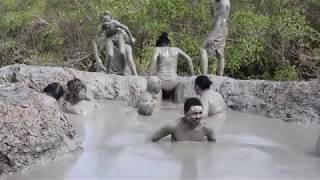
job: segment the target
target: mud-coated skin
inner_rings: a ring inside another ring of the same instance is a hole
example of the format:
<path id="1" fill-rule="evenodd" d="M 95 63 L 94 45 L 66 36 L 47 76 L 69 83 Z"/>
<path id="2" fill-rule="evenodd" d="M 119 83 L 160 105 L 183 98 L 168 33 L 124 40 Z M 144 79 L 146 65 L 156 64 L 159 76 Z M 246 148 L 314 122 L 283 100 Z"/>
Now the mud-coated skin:
<path id="1" fill-rule="evenodd" d="M 224 113 L 226 108 L 226 105 L 223 98 L 221 94 L 212 90 L 208 89 L 201 92 L 200 99 L 201 102 L 203 106 L 203 116 L 206 117 L 222 113 Z"/>
<path id="2" fill-rule="evenodd" d="M 154 106 L 155 108 L 155 103 L 154 103 L 152 95 L 148 92 L 144 92 L 141 96 L 138 106 L 138 112 L 139 114 L 148 116 L 152 114 L 153 112 Z"/>
<path id="3" fill-rule="evenodd" d="M 230 4 L 229 0 L 216 0 L 216 7 L 214 12 L 213 23 L 213 29 L 208 35 L 206 39 L 203 43 L 200 49 L 201 61 L 201 68 L 202 74 L 207 74 L 208 72 L 208 52 L 216 57 L 218 61 L 217 64 L 217 75 L 222 76 L 224 72 L 225 61 L 224 54 L 224 49 L 225 47 L 228 34 L 228 28 L 227 21 L 229 17 L 230 9 Z"/>
<path id="4" fill-rule="evenodd" d="M 213 131 L 209 128 L 208 128 L 201 124 L 203 107 L 199 105 L 195 105 L 190 107 L 190 108 L 185 114 L 183 118 L 181 118 L 177 125 L 167 125 L 163 127 L 154 134 L 151 139 L 153 141 L 158 141 L 162 138 L 166 136 L 171 135 L 171 140 L 174 141 L 203 141 L 207 138 L 207 141 L 216 142 Z"/>
<path id="5" fill-rule="evenodd" d="M 180 49 L 176 47 L 162 46 L 164 47 L 156 47 L 154 52 L 153 57 L 151 64 L 150 75 L 152 75 L 156 70 L 156 75 L 160 78 L 161 82 L 161 89 L 163 90 L 170 91 L 174 89 L 177 85 L 178 84 L 177 71 L 178 61 L 180 57 L 181 57 L 187 60 L 191 74 L 194 75 L 192 59 L 184 52 Z"/>
<path id="6" fill-rule="evenodd" d="M 123 75 L 137 75 L 136 67 L 133 59 L 132 50 L 131 46 L 127 43 L 133 44 L 135 41 L 128 27 L 124 25 L 118 21 L 113 19 L 110 15 L 106 15 L 101 18 L 102 24 L 102 30 L 99 35 L 98 40 L 93 42 L 93 49 L 95 56 L 96 61 L 95 64 L 97 71 L 104 71 L 107 73 Z M 99 48 L 96 41 L 99 41 L 103 43 L 101 50 L 104 48 L 107 53 L 107 63 L 105 67 L 101 60 L 99 56 Z"/>
<path id="7" fill-rule="evenodd" d="M 156 101 L 158 101 L 157 96 L 160 92 L 161 85 L 160 80 L 157 76 L 152 76 L 147 79 L 147 91 L 145 91 L 141 96 L 138 105 L 138 113 L 142 115 L 148 115 L 146 116 L 152 115 L 154 109 L 157 104 L 160 104 Z"/>

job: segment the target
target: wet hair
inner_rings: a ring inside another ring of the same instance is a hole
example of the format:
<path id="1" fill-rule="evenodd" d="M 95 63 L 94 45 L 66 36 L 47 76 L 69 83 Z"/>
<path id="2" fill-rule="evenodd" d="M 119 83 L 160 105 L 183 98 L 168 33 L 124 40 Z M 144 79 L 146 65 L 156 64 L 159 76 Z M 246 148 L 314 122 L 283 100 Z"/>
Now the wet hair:
<path id="1" fill-rule="evenodd" d="M 68 80 L 67 87 L 68 91 L 66 95 L 65 99 L 72 104 L 75 104 L 82 100 L 86 99 L 87 98 L 83 95 L 85 94 L 80 94 L 81 91 L 84 90 L 86 91 L 87 90 L 86 86 L 80 79 L 76 78 L 73 79 L 69 81 Z"/>
<path id="2" fill-rule="evenodd" d="M 190 109 L 192 106 L 202 106 L 202 105 L 201 101 L 197 98 L 189 98 L 185 100 L 184 105 L 184 113 L 187 113 Z"/>
<path id="3" fill-rule="evenodd" d="M 156 47 L 160 47 L 169 45 L 170 43 L 170 39 L 168 37 L 168 33 L 166 32 L 162 32 L 161 34 L 156 41 Z"/>
<path id="4" fill-rule="evenodd" d="M 112 20 L 112 17 L 113 19 L 112 15 L 110 11 L 106 10 L 107 11 L 102 12 L 100 16 L 100 20 L 102 21 L 105 16 L 110 16 Z"/>
<path id="5" fill-rule="evenodd" d="M 68 80 L 67 86 L 69 93 L 76 94 L 80 92 L 80 90 L 85 89 L 86 91 L 86 86 L 80 79 L 76 78 L 73 79 L 69 81 Z"/>
<path id="6" fill-rule="evenodd" d="M 61 85 L 57 82 L 52 82 L 54 83 L 51 83 L 44 88 L 43 91 L 44 92 L 49 95 L 53 97 L 58 101 L 65 93 L 65 91 Z"/>
<path id="7" fill-rule="evenodd" d="M 208 78 L 210 77 L 203 75 L 198 76 L 195 80 L 195 86 L 197 86 L 202 90 L 204 90 L 209 89 L 212 83 L 212 81 Z"/>

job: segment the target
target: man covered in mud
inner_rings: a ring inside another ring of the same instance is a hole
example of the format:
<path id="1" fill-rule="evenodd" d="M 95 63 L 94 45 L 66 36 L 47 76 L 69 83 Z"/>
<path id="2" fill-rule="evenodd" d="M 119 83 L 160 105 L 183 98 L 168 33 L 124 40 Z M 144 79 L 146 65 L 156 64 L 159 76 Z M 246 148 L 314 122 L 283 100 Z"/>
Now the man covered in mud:
<path id="1" fill-rule="evenodd" d="M 150 70 L 149 74 L 153 76 L 155 69 L 156 71 L 156 75 L 160 78 L 161 82 L 161 87 L 164 99 L 174 99 L 175 92 L 175 88 L 176 88 L 179 82 L 178 83 L 177 69 L 179 56 L 187 60 L 190 70 L 192 76 L 194 73 L 192 59 L 184 52 L 180 49 L 176 47 L 169 47 L 170 41 L 168 37 L 168 33 L 167 32 L 163 32 L 159 37 L 156 43 L 156 47 L 153 56 L 152 61 L 150 66 Z"/>
<path id="2" fill-rule="evenodd" d="M 218 61 L 217 62 L 217 75 L 222 76 L 223 76 L 225 63 L 224 52 L 224 50 L 226 43 L 228 32 L 228 28 L 227 21 L 229 16 L 230 10 L 230 4 L 229 0 L 215 0 L 216 4 L 216 7 L 214 12 L 213 23 L 213 29 L 208 35 L 206 39 L 203 43 L 201 49 L 200 47 L 201 62 L 201 66 L 202 74 L 207 74 L 208 70 L 208 52 L 216 57 Z"/>
<path id="3" fill-rule="evenodd" d="M 189 98 L 185 101 L 184 106 L 184 117 L 180 119 L 180 120 L 177 125 L 167 125 L 163 127 L 159 130 L 153 135 L 151 140 L 154 141 L 158 141 L 162 138 L 166 136 L 171 135 L 172 142 L 173 141 L 204 141 L 206 136 L 207 141 L 214 142 L 216 142 L 213 131 L 210 129 L 201 124 L 202 116 L 202 111 L 203 111 L 201 102 L 199 99 L 195 98 Z"/>
<path id="4" fill-rule="evenodd" d="M 159 104 L 160 99 L 159 95 L 160 95 L 161 88 L 161 84 L 160 79 L 156 76 L 150 76 L 147 80 L 147 88 L 145 92 L 141 95 L 138 105 L 138 113 L 142 115 L 146 115 L 147 116 L 152 114 L 155 107 L 155 106 Z"/>
<path id="5" fill-rule="evenodd" d="M 113 18 L 110 12 L 105 11 L 101 18 L 102 28 L 101 26 L 102 33 L 101 31 L 102 37 L 99 37 L 98 41 L 104 41 L 101 43 L 105 46 L 107 53 L 107 68 L 105 68 L 99 56 L 98 47 L 96 41 L 93 41 L 93 46 L 96 62 L 96 69 L 99 70 L 106 71 L 107 73 L 118 74 L 122 75 L 129 74 L 137 75 L 136 67 L 133 59 L 132 50 L 131 46 L 128 44 L 133 44 L 135 41 L 129 29 L 129 28 Z"/>

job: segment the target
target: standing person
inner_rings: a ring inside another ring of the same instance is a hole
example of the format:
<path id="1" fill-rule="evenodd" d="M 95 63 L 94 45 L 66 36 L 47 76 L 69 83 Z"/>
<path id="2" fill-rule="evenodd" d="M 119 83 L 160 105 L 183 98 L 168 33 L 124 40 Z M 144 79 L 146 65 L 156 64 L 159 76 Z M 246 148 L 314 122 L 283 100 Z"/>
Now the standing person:
<path id="1" fill-rule="evenodd" d="M 149 76 L 150 75 L 154 74 L 155 69 L 156 71 L 156 75 L 160 78 L 161 82 L 161 87 L 164 99 L 169 98 L 176 98 L 174 97 L 175 91 L 175 89 L 179 82 L 178 81 L 177 69 L 179 57 L 181 57 L 187 60 L 190 70 L 191 74 L 194 75 L 192 59 L 183 51 L 179 48 L 175 47 L 171 47 L 169 46 L 170 42 L 167 32 L 163 32 L 159 37 L 156 43 L 156 47 L 153 56 L 150 68 Z"/>
<path id="2" fill-rule="evenodd" d="M 113 18 L 110 12 L 105 11 L 101 18 L 103 38 L 105 40 L 104 45 L 106 46 L 107 56 L 108 61 L 107 64 L 107 68 L 104 67 L 100 58 L 98 54 L 98 48 L 96 42 L 93 42 L 95 56 L 98 69 L 102 69 L 108 73 L 120 74 L 124 74 L 125 69 L 127 63 L 133 75 L 137 75 L 136 67 L 133 59 L 132 50 L 131 46 L 128 44 L 134 44 L 135 40 L 130 31 L 128 27 Z"/>
<path id="3" fill-rule="evenodd" d="M 225 112 L 226 105 L 223 98 L 221 94 L 210 89 L 212 82 L 209 78 L 210 77 L 203 75 L 199 75 L 195 80 L 195 84 L 194 89 L 196 93 L 196 94 L 200 95 L 200 99 L 203 107 L 203 117 L 207 117 L 213 115 L 219 114 Z"/>
<path id="4" fill-rule="evenodd" d="M 217 64 L 217 75 L 222 76 L 223 76 L 225 63 L 224 52 L 224 50 L 226 43 L 228 32 L 228 28 L 227 21 L 229 16 L 230 10 L 230 4 L 229 0 L 215 0 L 216 4 L 216 7 L 214 12 L 213 23 L 213 29 L 208 35 L 206 39 L 203 43 L 201 49 L 200 47 L 201 62 L 201 66 L 202 74 L 207 74 L 208 72 L 208 52 L 216 57 L 218 61 Z"/>
<path id="5" fill-rule="evenodd" d="M 158 141 L 162 138 L 166 136 L 171 135 L 171 140 L 174 141 L 204 141 L 206 137 L 206 141 L 216 142 L 216 140 L 213 132 L 214 131 L 209 128 L 208 128 L 201 124 L 202 116 L 202 105 L 199 99 L 195 98 L 189 98 L 185 101 L 184 106 L 184 117 L 181 118 L 177 125 L 167 125 L 163 127 L 154 134 L 151 139 L 153 142 Z"/>

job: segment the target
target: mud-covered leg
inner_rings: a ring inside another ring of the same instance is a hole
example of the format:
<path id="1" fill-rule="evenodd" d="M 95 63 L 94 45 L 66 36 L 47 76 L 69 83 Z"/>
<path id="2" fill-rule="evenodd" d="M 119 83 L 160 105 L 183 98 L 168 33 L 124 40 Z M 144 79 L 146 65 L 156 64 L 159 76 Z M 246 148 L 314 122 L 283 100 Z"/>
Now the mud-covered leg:
<path id="1" fill-rule="evenodd" d="M 223 76 L 224 72 L 225 62 L 224 54 L 222 53 L 217 52 L 216 54 L 217 56 L 217 75 L 219 76 Z"/>

